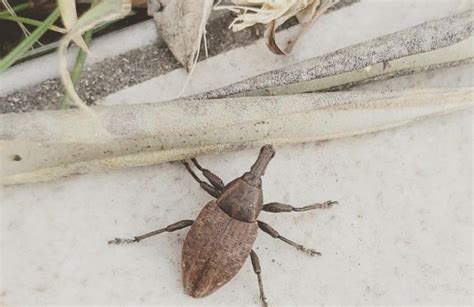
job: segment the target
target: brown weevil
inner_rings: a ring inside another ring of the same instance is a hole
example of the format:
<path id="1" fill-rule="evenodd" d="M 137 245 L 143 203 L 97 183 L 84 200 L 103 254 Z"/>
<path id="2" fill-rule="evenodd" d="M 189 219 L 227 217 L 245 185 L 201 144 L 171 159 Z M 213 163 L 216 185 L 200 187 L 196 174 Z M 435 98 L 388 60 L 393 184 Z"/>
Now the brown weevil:
<path id="1" fill-rule="evenodd" d="M 192 226 L 184 242 L 182 253 L 182 275 L 185 292 L 193 297 L 204 297 L 214 292 L 233 278 L 242 267 L 249 255 L 254 270 L 257 275 L 262 305 L 267 306 L 261 274 L 261 270 L 258 256 L 252 248 L 259 228 L 274 238 L 278 239 L 312 256 L 321 254 L 316 251 L 305 247 L 282 236 L 271 226 L 257 219 L 261 211 L 274 212 L 298 212 L 321 208 L 330 208 L 338 202 L 332 201 L 297 208 L 290 205 L 274 202 L 263 205 L 262 186 L 262 177 L 269 162 L 273 158 L 275 151 L 271 145 L 266 145 L 261 148 L 259 156 L 248 172 L 226 185 L 217 175 L 204 168 L 194 158 L 190 160 L 211 184 L 201 180 L 195 173 L 187 161 L 182 162 L 194 179 L 199 183 L 202 188 L 215 198 L 203 208 L 196 220 L 183 220 L 158 230 L 130 239 L 115 239 L 108 242 L 110 244 L 133 243 L 164 232 L 172 232 L 187 227 Z"/>

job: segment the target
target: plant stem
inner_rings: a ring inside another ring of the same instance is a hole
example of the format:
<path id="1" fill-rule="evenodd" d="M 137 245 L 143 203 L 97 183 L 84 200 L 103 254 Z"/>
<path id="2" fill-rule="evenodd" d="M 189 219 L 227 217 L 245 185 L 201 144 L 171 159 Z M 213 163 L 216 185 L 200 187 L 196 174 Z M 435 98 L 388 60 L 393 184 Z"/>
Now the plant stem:
<path id="1" fill-rule="evenodd" d="M 46 19 L 43 24 L 34 30 L 30 36 L 25 39 L 18 45 L 6 56 L 0 60 L 0 73 L 4 72 L 8 68 L 20 57 L 53 25 L 55 21 L 59 18 L 60 14 L 59 8 L 56 8 Z"/>
<path id="2" fill-rule="evenodd" d="M 21 57 L 17 59 L 17 62 L 20 62 L 46 54 L 53 52 L 59 46 L 59 42 L 53 42 L 40 47 L 35 48 L 24 53 Z"/>
<path id="3" fill-rule="evenodd" d="M 33 25 L 34 26 L 38 26 L 38 27 L 44 24 L 44 22 L 24 17 L 7 15 L 6 16 L 0 15 L 0 19 L 3 20 L 8 20 L 12 21 L 21 22 L 25 24 Z M 66 29 L 52 25 L 47 29 L 57 32 L 62 33 L 66 33 Z"/>
<path id="4" fill-rule="evenodd" d="M 76 85 L 80 78 L 82 73 L 87 54 L 81 47 L 80 47 L 77 55 L 75 64 L 71 73 L 71 79 L 74 85 Z M 70 99 L 66 92 L 62 98 L 60 104 L 60 109 L 68 109 L 70 105 Z M 83 38 L 86 45 L 89 45 L 92 39 L 92 35 L 95 29 L 90 29 L 84 33 Z M 91 10 L 98 2 L 98 0 L 92 0 L 91 5 Z"/>
<path id="5" fill-rule="evenodd" d="M 87 54 L 83 49 L 79 48 L 79 49 L 73 69 L 71 73 L 71 79 L 74 85 L 76 85 L 82 73 Z M 60 109 L 68 109 L 70 105 L 70 101 L 69 96 L 65 93 L 62 98 L 61 102 L 60 103 Z M 83 36 L 83 38 L 86 44 L 89 45 L 92 39 L 92 30 L 88 30 Z"/>
<path id="6" fill-rule="evenodd" d="M 17 13 L 23 10 L 31 7 L 30 4 L 31 3 L 25 3 L 17 5 L 13 7 L 12 6 L 12 10 Z M 3 10 L 5 11 L 0 11 L 0 16 L 11 16 L 10 12 L 7 10 Z"/>
<path id="7" fill-rule="evenodd" d="M 26 52 L 16 61 L 22 61 L 49 53 L 53 51 L 57 48 L 59 44 L 58 42 L 54 42 L 34 49 Z M 95 34 L 103 30 L 109 26 L 119 21 L 120 20 L 115 20 L 103 24 L 103 25 L 96 26 L 98 27 L 92 29 L 93 34 Z"/>
<path id="8" fill-rule="evenodd" d="M 43 46 L 28 50 L 17 59 L 16 61 L 24 61 L 28 59 L 40 56 L 49 53 L 53 51 L 57 48 L 59 44 L 58 42 L 54 42 Z M 92 29 L 93 34 L 94 34 L 101 31 L 105 29 L 111 25 L 116 23 L 120 20 L 113 20 L 100 25 Z M 132 16 L 136 14 L 136 13 L 132 11 L 128 16 Z M 0 13 L 0 19 L 4 18 L 3 17 Z M 49 29 L 53 29 L 54 25 Z M 62 30 L 63 28 L 57 27 Z"/>

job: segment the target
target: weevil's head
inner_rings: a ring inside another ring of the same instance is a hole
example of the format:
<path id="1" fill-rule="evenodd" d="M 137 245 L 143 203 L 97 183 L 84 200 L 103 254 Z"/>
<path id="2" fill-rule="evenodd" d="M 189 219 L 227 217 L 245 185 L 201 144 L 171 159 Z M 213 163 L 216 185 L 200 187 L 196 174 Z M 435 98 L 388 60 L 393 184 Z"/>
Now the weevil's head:
<path id="1" fill-rule="evenodd" d="M 261 178 L 264 174 L 269 162 L 275 156 L 275 151 L 272 145 L 268 144 L 263 146 L 260 151 L 259 155 L 255 163 L 251 167 L 250 171 L 245 173 L 241 178 L 250 185 L 257 187 L 261 187 Z"/>

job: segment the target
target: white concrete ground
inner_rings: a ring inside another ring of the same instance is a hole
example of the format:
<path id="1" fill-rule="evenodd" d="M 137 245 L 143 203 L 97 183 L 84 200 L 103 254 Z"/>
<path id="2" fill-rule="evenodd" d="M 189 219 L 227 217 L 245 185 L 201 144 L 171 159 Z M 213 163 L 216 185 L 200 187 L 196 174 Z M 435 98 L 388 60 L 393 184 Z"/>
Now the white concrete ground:
<path id="1" fill-rule="evenodd" d="M 266 201 L 286 202 L 297 206 L 330 199 L 337 199 L 341 203 L 335 209 L 302 213 L 261 214 L 261 218 L 289 238 L 323 252 L 321 257 L 311 258 L 260 232 L 255 249 L 261 260 L 267 296 L 272 306 L 335 304 L 391 304 L 436 305 L 470 304 L 472 291 L 472 110 L 427 120 L 408 126 L 380 133 L 316 144 L 280 146 L 264 178 L 264 196 Z M 224 306 L 259 304 L 257 282 L 249 261 L 234 280 L 210 297 L 197 300 L 184 295 L 181 285 L 180 266 L 181 247 L 187 230 L 166 234 L 129 246 L 108 246 L 106 240 L 119 236 L 133 236 L 162 227 L 181 219 L 193 219 L 209 198 L 179 164 L 162 164 L 156 166 L 121 170 L 100 174 L 79 176 L 51 182 L 2 188 L 1 221 L 1 280 L 0 302 L 10 306 L 31 304 L 54 305 L 220 305 Z M 333 44 L 333 48 L 343 47 L 346 37 L 329 40 L 315 30 L 304 40 L 292 58 L 274 58 L 262 48 L 262 40 L 249 47 L 224 54 L 199 65 L 189 90 L 197 91 L 219 86 L 305 58 L 332 50 L 320 41 L 340 41 L 341 45 Z M 353 21 L 349 26 L 360 41 L 425 21 L 459 12 L 464 1 L 419 1 L 377 1 L 373 11 L 363 11 L 366 1 L 322 18 L 319 28 L 330 29 L 328 19 Z M 472 65 L 374 83 L 358 89 L 427 87 L 434 86 L 473 86 Z M 247 170 L 256 157 L 257 149 L 200 158 L 202 164 L 218 173 L 227 182 Z M 172 97 L 185 77 L 180 71 L 149 81 L 150 86 L 140 85 L 120 92 L 121 101 L 145 101 L 161 95 Z M 210 73 L 204 70 L 211 61 L 217 61 L 219 69 Z M 249 50 L 260 50 L 260 57 L 254 56 Z M 359 26 L 368 32 L 366 36 L 359 34 Z M 331 34 L 342 35 L 339 26 Z M 376 26 L 369 24 L 376 19 Z"/>

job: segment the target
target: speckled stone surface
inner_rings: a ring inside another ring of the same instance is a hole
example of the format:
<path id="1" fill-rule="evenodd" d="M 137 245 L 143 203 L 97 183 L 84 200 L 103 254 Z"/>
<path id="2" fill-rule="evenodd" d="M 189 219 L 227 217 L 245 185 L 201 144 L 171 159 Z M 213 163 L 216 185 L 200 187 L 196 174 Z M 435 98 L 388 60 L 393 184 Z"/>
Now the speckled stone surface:
<path id="1" fill-rule="evenodd" d="M 280 146 L 263 179 L 265 202 L 277 201 L 299 206 L 330 199 L 337 199 L 341 204 L 333 209 L 299 213 L 261 214 L 261 219 L 289 238 L 321 252 L 322 257 L 310 257 L 260 232 L 254 247 L 260 258 L 267 297 L 272 306 L 335 304 L 388 304 L 439 305 L 470 304 L 472 291 L 472 109 L 427 120 L 389 131 L 315 144 Z M 187 230 L 161 235 L 135 245 L 107 246 L 107 240 L 117 237 L 132 237 L 167 225 L 182 219 L 193 219 L 210 199 L 198 186 L 179 163 L 127 169 L 99 174 L 71 177 L 59 181 L 2 188 L 1 215 L 1 259 L 0 302 L 8 306 L 41 305 L 149 305 L 240 306 L 259 303 L 257 280 L 248 260 L 236 278 L 210 297 L 195 300 L 183 293 L 180 271 L 181 248 Z M 468 65 L 368 84 L 357 89 L 399 89 L 440 86 L 473 86 L 472 65 Z M 201 164 L 215 171 L 227 182 L 246 171 L 259 151 L 255 149 L 199 158 Z M 145 88 L 139 100 L 150 94 Z"/>

